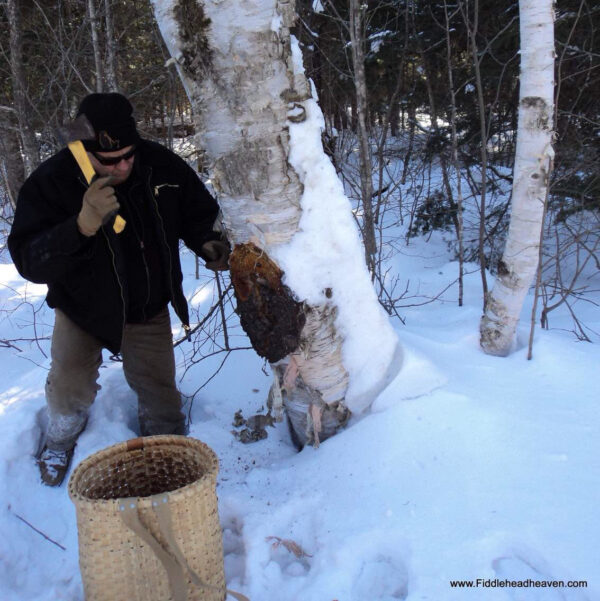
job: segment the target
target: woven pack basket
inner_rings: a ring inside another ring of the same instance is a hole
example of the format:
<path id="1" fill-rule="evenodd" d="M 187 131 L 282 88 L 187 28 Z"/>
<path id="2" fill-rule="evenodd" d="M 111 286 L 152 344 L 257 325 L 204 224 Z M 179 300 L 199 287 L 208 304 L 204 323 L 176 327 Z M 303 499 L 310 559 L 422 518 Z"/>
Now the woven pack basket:
<path id="1" fill-rule="evenodd" d="M 228 591 L 237 599 L 244 600 L 244 596 L 225 590 L 225 584 L 221 530 L 217 508 L 216 485 L 218 462 L 212 450 L 201 441 L 176 435 L 165 435 L 135 439 L 114 445 L 87 458 L 76 467 L 69 481 L 69 494 L 76 507 L 79 542 L 79 560 L 86 601 L 224 601 Z"/>

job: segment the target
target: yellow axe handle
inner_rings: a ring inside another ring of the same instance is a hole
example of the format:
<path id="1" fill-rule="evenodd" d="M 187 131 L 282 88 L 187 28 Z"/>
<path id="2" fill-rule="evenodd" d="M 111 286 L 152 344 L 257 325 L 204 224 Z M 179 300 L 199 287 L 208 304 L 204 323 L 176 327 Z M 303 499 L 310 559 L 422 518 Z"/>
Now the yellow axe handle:
<path id="1" fill-rule="evenodd" d="M 81 141 L 78 140 L 68 143 L 68 147 L 81 170 L 88 184 L 90 184 L 96 174 L 85 149 Z M 126 225 L 126 221 L 121 216 L 117 214 L 113 226 L 113 230 L 118 234 L 122 232 Z"/>
<path id="2" fill-rule="evenodd" d="M 85 149 L 81 141 L 78 140 L 68 143 L 68 147 L 85 177 L 88 184 L 91 184 L 93 179 L 96 174 Z"/>

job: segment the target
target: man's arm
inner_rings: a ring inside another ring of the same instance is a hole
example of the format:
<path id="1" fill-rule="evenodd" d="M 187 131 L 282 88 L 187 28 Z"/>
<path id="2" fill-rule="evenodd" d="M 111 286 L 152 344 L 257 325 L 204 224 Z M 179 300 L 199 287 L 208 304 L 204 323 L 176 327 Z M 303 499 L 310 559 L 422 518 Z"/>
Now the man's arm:
<path id="1" fill-rule="evenodd" d="M 219 210 L 218 204 L 192 169 L 186 166 L 185 181 L 183 188 L 183 237 L 185 245 L 206 261 L 208 269 L 221 270 L 227 268 L 227 259 L 229 252 L 229 245 L 224 235 L 213 229 Z"/>
<path id="2" fill-rule="evenodd" d="M 35 179 L 29 178 L 20 191 L 11 231 L 8 240 L 9 251 L 17 269 L 24 278 L 35 283 L 50 283 L 63 280 L 71 270 L 81 266 L 82 262 L 88 262 L 94 246 L 80 233 L 77 223 L 77 214 L 69 216 L 52 204 L 44 195 Z"/>

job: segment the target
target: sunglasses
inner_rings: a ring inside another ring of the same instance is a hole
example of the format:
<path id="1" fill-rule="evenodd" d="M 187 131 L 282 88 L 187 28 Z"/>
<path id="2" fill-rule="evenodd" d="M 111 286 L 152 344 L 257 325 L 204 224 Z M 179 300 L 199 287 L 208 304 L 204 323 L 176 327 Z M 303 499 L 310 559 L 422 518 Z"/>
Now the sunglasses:
<path id="1" fill-rule="evenodd" d="M 135 147 L 123 154 L 115 157 L 103 157 L 99 156 L 96 152 L 92 152 L 93 155 L 99 163 L 105 166 L 113 166 L 119 163 L 124 160 L 129 160 L 135 153 L 137 149 Z"/>

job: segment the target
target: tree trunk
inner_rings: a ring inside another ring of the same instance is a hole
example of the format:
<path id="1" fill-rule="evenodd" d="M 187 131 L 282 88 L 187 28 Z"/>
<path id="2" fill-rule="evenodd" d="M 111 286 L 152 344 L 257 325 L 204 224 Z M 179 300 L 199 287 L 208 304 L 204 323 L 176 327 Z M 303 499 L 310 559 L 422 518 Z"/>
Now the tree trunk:
<path id="1" fill-rule="evenodd" d="M 417 119 L 416 112 L 416 107 L 411 100 L 408 104 L 407 110 L 408 114 L 408 126 L 409 132 L 408 137 L 409 137 L 406 151 L 403 160 L 403 168 L 401 180 L 402 185 L 406 184 L 410 164 L 414 148 L 416 128 Z"/>
<path id="2" fill-rule="evenodd" d="M 224 226 L 234 247 L 230 264 L 242 324 L 258 353 L 269 361 L 275 374 L 269 402 L 278 417 L 285 407 L 298 445 L 317 443 L 334 433 L 347 419 L 350 413 L 363 411 L 398 370 L 400 353 L 397 340 L 371 285 L 348 201 L 321 144 L 322 117 L 303 72 L 299 47 L 288 31 L 295 19 L 294 2 L 271 0 L 184 0 L 168 2 L 153 0 L 155 15 L 166 43 L 176 62 L 202 134 L 202 144 L 212 165 L 212 180 L 222 209 Z M 346 271 L 350 262 L 361 274 L 349 282 Z M 343 239 L 327 223 L 343 224 L 347 229 Z M 358 330 L 365 324 L 373 335 Z M 319 249 L 320 263 L 312 249 Z"/>
<path id="3" fill-rule="evenodd" d="M 95 0 L 87 0 L 87 11 L 90 24 L 95 70 L 95 86 L 96 92 L 103 92 L 103 82 L 104 78 L 103 73 L 101 52 L 98 33 L 98 21 L 95 4 Z"/>
<path id="4" fill-rule="evenodd" d="M 0 139 L 0 177 L 3 181 L 3 185 L 8 200 L 12 208 L 12 212 L 16 207 L 16 201 L 18 192 L 24 181 L 24 175 L 23 162 L 20 158 L 19 146 L 16 133 L 11 128 L 8 124 L 2 123 L 3 119 L 0 119 L 1 129 L 3 133 Z"/>
<path id="5" fill-rule="evenodd" d="M 34 131 L 29 122 L 32 112 L 27 95 L 27 82 L 24 69 L 21 22 L 18 4 L 17 0 L 6 0 L 6 11 L 9 25 L 10 63 L 13 91 L 13 97 L 20 137 L 25 175 L 29 176 L 40 162 L 38 146 Z"/>
<path id="6" fill-rule="evenodd" d="M 108 91 L 113 92 L 118 92 L 117 64 L 116 49 L 116 42 L 113 23 L 111 0 L 104 0 L 105 17 L 107 58 L 106 63 L 106 80 Z"/>
<path id="7" fill-rule="evenodd" d="M 481 59 L 477 42 L 480 15 L 479 0 L 474 0 L 473 13 L 473 23 L 470 22 L 468 12 L 468 3 L 459 2 L 459 6 L 468 30 L 468 34 L 475 75 L 475 84 L 477 92 L 477 98 L 480 134 L 481 140 L 480 148 L 481 166 L 479 216 L 479 239 L 478 250 L 484 302 L 483 303 L 485 312 L 489 297 L 486 271 L 487 267 L 487 261 L 485 256 L 487 196 L 487 142 L 488 137 L 487 132 L 485 99 L 483 92 L 483 83 L 481 75 L 480 63 Z"/>
<path id="8" fill-rule="evenodd" d="M 554 17 L 552 0 L 520 0 L 521 67 L 518 129 L 513 181 L 511 221 L 505 249 L 480 327 L 481 345 L 486 353 L 501 356 L 507 356 L 513 348 L 516 329 L 524 299 L 532 282 L 539 259 L 540 233 L 542 226 L 546 194 L 553 158 L 552 138 L 554 103 Z"/>
<path id="9" fill-rule="evenodd" d="M 456 232 L 460 257 L 462 257 L 462 221 L 459 206 L 454 199 L 454 192 L 451 183 L 445 145 L 437 114 L 438 110 L 432 83 L 434 76 L 421 41 L 419 41 L 418 46 L 424 68 L 426 90 L 429 99 L 431 126 L 434 138 L 439 145 L 439 158 L 443 184 L 452 222 Z M 463 279 L 462 261 L 459 257 L 459 306 L 462 306 Z M 453 150 L 456 150 L 456 119 L 452 123 L 452 140 Z M 457 153 L 456 158 L 455 166 L 458 178 L 457 185 L 459 195 L 461 190 L 460 183 L 460 172 L 457 167 L 458 163 Z M 450 81 L 452 83 L 451 62 L 450 52 L 447 57 Z M 451 89 L 451 98 L 454 103 L 454 94 Z"/>
<path id="10" fill-rule="evenodd" d="M 450 35 L 451 31 L 450 17 L 448 13 L 448 9 L 447 0 L 444 0 L 445 29 L 447 56 L 447 69 L 450 99 L 450 118 L 452 137 L 452 161 L 456 175 L 456 216 L 454 220 L 457 234 L 459 272 L 458 277 L 458 305 L 463 307 L 464 285 L 464 260 L 463 215 L 462 176 L 459 162 L 458 153 L 457 116 L 456 94 L 454 84 L 454 80 L 452 56 L 452 48 Z"/>
<path id="11" fill-rule="evenodd" d="M 369 134 L 369 127 L 364 45 L 363 6 L 362 1 L 356 0 L 349 0 L 350 30 L 354 84 L 356 96 L 357 113 L 361 191 L 363 211 L 363 236 L 366 264 L 374 280 L 376 272 L 376 259 L 377 249 L 373 208 L 372 204 L 373 200 L 372 163 Z"/>

